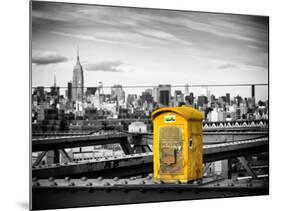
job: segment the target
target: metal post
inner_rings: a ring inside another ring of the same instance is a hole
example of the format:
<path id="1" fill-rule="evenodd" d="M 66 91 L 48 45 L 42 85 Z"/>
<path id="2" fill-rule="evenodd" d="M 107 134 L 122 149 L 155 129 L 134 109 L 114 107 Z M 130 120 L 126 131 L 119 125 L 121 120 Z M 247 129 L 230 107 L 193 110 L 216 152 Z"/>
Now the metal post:
<path id="1" fill-rule="evenodd" d="M 253 177 L 254 179 L 258 179 L 257 175 L 255 173 L 248 164 L 248 161 L 244 158 L 246 157 L 238 157 L 238 159 L 245 169 L 249 175 Z"/>
<path id="2" fill-rule="evenodd" d="M 65 150 L 66 149 L 59 149 L 60 154 L 69 162 L 70 162 L 74 161 L 72 159 Z"/>
<path id="3" fill-rule="evenodd" d="M 128 140 L 127 141 L 127 137 L 125 138 L 121 138 L 120 143 L 120 145 L 125 154 L 133 154 L 133 149 L 130 144 Z"/>
<path id="4" fill-rule="evenodd" d="M 221 163 L 222 167 L 222 171 L 221 176 L 226 179 L 229 178 L 229 160 L 222 160 Z"/>
<path id="5" fill-rule="evenodd" d="M 60 161 L 59 151 L 57 150 L 51 150 L 49 151 L 48 151 L 47 155 L 46 164 L 50 164 L 59 163 Z"/>
<path id="6" fill-rule="evenodd" d="M 40 153 L 40 154 L 34 163 L 33 166 L 35 166 L 39 165 L 43 158 L 44 158 L 48 151 L 44 151 Z"/>

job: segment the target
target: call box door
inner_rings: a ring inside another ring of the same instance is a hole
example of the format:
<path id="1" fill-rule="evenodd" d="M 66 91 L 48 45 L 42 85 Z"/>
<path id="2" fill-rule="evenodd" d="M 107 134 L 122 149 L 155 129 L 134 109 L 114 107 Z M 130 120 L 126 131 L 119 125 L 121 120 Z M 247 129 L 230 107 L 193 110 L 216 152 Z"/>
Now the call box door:
<path id="1" fill-rule="evenodd" d="M 184 175 L 183 160 L 183 126 L 181 125 L 174 125 L 172 126 L 163 126 L 159 128 L 159 175 L 163 174 L 170 175 Z"/>

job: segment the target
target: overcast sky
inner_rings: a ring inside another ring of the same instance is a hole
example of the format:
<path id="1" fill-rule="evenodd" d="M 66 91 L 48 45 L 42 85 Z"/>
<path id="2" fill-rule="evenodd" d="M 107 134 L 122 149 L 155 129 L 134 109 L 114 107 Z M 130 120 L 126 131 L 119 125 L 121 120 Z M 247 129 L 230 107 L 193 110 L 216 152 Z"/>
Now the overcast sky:
<path id="1" fill-rule="evenodd" d="M 76 62 L 77 46 L 80 50 L 80 58 L 84 71 L 84 86 L 98 86 L 98 82 L 102 81 L 105 86 L 111 86 L 115 84 L 130 85 L 156 85 L 161 84 L 182 85 L 187 83 L 192 84 L 219 84 L 268 83 L 268 18 L 264 17 L 177 11 L 128 8 L 41 2 L 32 2 L 32 86 L 52 86 L 55 72 L 58 86 L 67 86 L 67 82 L 72 80 L 73 68 Z M 222 95 L 228 92 L 233 96 L 238 94 L 244 97 L 250 97 L 250 88 L 225 87 L 227 88 L 210 88 L 211 92 L 217 95 Z M 265 101 L 268 97 L 266 87 L 256 89 L 256 97 Z M 196 95 L 200 94 L 200 88 L 196 89 L 191 89 Z M 134 92 L 134 89 L 127 89 L 127 93 Z"/>

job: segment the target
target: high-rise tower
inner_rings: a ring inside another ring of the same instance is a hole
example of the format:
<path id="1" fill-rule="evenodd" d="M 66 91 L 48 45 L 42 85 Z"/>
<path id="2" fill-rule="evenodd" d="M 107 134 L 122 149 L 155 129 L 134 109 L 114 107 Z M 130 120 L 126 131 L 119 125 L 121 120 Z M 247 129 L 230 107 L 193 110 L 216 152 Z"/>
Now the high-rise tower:
<path id="1" fill-rule="evenodd" d="M 79 48 L 77 48 L 77 62 L 75 66 L 74 67 L 73 73 L 72 90 L 72 100 L 75 101 L 82 101 L 84 94 L 83 90 L 84 88 L 84 82 L 83 69 L 81 64 L 80 63 L 79 52 Z"/>
<path id="2" fill-rule="evenodd" d="M 160 84 L 158 87 L 158 95 L 157 93 L 159 100 L 159 102 L 161 106 L 168 106 L 166 107 L 170 106 L 171 94 L 171 85 L 167 84 Z"/>

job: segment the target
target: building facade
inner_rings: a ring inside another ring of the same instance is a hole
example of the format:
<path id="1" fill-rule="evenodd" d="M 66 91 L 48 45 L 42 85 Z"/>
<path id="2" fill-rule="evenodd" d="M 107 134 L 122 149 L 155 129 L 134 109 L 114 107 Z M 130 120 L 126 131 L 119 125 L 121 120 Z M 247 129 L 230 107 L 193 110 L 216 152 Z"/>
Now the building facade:
<path id="1" fill-rule="evenodd" d="M 73 73 L 72 90 L 72 100 L 75 101 L 82 101 L 84 97 L 84 91 L 83 93 L 84 87 L 84 78 L 82 65 L 80 64 L 79 51 L 78 49 L 77 54 L 77 62 L 75 66 L 74 67 Z"/>

